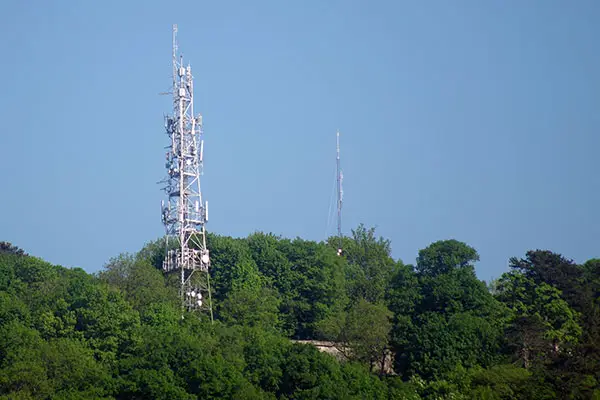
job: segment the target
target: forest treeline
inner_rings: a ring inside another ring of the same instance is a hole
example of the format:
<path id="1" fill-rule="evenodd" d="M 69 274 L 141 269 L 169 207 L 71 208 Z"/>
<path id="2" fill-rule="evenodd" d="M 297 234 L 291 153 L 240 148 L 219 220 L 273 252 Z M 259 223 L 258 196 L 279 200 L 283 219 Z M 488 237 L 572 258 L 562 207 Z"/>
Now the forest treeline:
<path id="1" fill-rule="evenodd" d="M 213 325 L 205 316 L 188 314 L 182 319 L 175 279 L 165 278 L 160 269 L 165 249 L 162 239 L 151 242 L 135 254 L 123 254 L 110 260 L 100 272 L 90 275 L 80 268 L 66 269 L 33 257 L 7 242 L 0 243 L 0 399 L 510 399 L 600 399 L 600 260 L 592 259 L 581 265 L 551 251 L 533 250 L 509 261 L 509 271 L 488 284 L 477 279 L 473 265 L 480 259 L 476 250 L 460 240 L 440 240 L 419 251 L 414 266 L 391 258 L 390 242 L 361 225 L 343 240 L 343 256 L 336 256 L 337 238 L 321 243 L 299 239 L 286 239 L 271 234 L 253 233 L 244 239 L 208 234 L 215 319 Z M 343 356 L 342 360 L 290 339 L 326 340 L 334 342 Z M 393 353 L 393 371 L 381 369 L 383 359 Z"/>

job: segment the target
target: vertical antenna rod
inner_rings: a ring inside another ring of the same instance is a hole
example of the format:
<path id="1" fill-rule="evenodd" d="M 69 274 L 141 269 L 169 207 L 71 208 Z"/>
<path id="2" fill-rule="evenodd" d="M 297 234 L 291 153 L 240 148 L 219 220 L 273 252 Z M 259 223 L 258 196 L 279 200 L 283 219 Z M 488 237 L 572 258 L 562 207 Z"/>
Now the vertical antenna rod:
<path id="1" fill-rule="evenodd" d="M 340 134 L 338 129 L 336 134 L 336 138 L 337 144 L 336 148 L 337 152 L 336 160 L 337 174 L 337 232 L 339 241 L 338 248 L 338 255 L 341 255 L 342 251 L 342 207 L 343 195 L 342 184 L 343 176 L 340 163 Z"/>
<path id="2" fill-rule="evenodd" d="M 194 115 L 193 78 L 190 65 L 184 67 L 182 55 L 178 57 L 177 34 L 177 25 L 173 25 L 172 61 L 173 65 L 173 114 L 165 117 L 165 127 L 171 143 L 167 146 L 166 161 L 167 177 L 162 181 L 167 197 L 166 203 L 162 201 L 161 212 L 166 231 L 166 256 L 163 262 L 163 271 L 168 274 L 179 272 L 181 306 L 183 311 L 199 310 L 209 312 L 211 321 L 213 317 L 209 275 L 210 258 L 207 246 L 205 225 L 208 220 L 208 202 L 203 202 L 200 186 L 203 162 L 203 144 L 202 115 Z"/>

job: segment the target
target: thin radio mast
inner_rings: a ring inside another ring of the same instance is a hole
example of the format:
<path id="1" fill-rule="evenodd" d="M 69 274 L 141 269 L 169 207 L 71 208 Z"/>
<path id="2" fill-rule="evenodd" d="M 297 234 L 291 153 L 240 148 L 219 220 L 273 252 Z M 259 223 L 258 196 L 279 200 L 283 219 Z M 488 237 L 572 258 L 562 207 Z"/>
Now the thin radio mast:
<path id="1" fill-rule="evenodd" d="M 173 99 L 173 114 L 166 116 L 165 127 L 171 143 L 167 146 L 166 161 L 167 177 L 162 181 L 168 200 L 162 202 L 161 212 L 166 231 L 166 256 L 163 262 L 163 271 L 168 274 L 178 273 L 180 283 L 179 294 L 181 299 L 182 311 L 200 310 L 208 312 L 212 322 L 213 318 L 209 270 L 210 262 L 206 239 L 205 225 L 208 220 L 208 202 L 203 202 L 200 186 L 203 162 L 203 141 L 202 116 L 194 114 L 193 78 L 190 65 L 184 66 L 182 56 L 178 57 L 177 34 L 177 25 L 173 25 L 172 63 L 173 71 L 172 95 Z"/>
<path id="2" fill-rule="evenodd" d="M 338 129 L 336 135 L 336 139 L 337 143 L 336 147 L 337 153 L 336 157 L 337 179 L 337 221 L 338 247 L 337 253 L 340 255 L 342 254 L 342 211 L 343 193 L 342 184 L 343 176 L 341 168 L 340 159 L 340 134 Z"/>

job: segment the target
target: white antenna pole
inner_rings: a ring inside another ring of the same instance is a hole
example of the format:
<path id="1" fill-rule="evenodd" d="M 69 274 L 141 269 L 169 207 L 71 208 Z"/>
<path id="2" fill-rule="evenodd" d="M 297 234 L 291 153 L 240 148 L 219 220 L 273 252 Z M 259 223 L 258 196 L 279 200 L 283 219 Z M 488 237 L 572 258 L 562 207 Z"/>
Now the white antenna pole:
<path id="1" fill-rule="evenodd" d="M 173 90 L 175 90 L 177 81 L 177 52 L 178 48 L 177 43 L 177 35 L 178 29 L 177 24 L 173 24 L 172 35 L 172 59 L 173 77 L 172 75 L 173 82 L 172 86 Z"/>
<path id="2" fill-rule="evenodd" d="M 338 244 L 338 255 L 341 255 L 342 251 L 342 203 L 343 199 L 342 180 L 343 179 L 340 161 L 340 134 L 338 129 L 336 136 L 336 146 L 337 154 L 336 158 L 337 176 L 337 231 L 339 243 Z"/>

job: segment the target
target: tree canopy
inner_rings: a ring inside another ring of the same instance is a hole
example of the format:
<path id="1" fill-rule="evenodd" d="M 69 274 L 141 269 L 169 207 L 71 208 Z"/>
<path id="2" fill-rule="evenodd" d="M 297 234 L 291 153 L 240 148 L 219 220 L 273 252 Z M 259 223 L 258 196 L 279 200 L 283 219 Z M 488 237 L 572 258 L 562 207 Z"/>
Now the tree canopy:
<path id="1" fill-rule="evenodd" d="M 97 274 L 56 266 L 29 255 L 9 242 L 0 242 L 0 399 L 210 399 L 214 398 L 271 399 L 600 399 L 600 259 L 591 259 L 581 265 L 548 250 L 533 250 L 509 260 L 510 269 L 488 286 L 474 274 L 479 255 L 475 249 L 455 239 L 437 241 L 418 251 L 414 266 L 392 258 L 390 241 L 376 235 L 375 229 L 360 225 L 343 239 L 343 256 L 337 256 L 337 237 L 324 242 L 285 238 L 258 231 L 242 239 L 208 234 L 212 258 L 211 280 L 215 310 L 214 324 L 192 313 L 181 314 L 175 279 L 165 276 L 160 268 L 165 249 L 162 238 L 151 242 L 134 254 L 116 255 Z M 318 350 L 317 343 L 329 343 L 334 354 Z"/>

